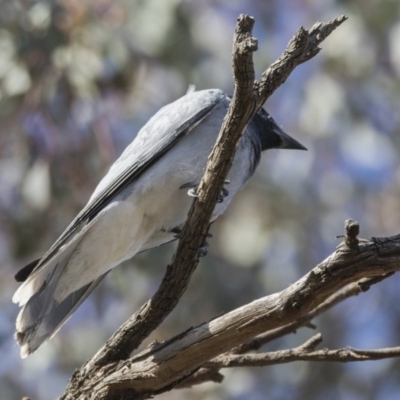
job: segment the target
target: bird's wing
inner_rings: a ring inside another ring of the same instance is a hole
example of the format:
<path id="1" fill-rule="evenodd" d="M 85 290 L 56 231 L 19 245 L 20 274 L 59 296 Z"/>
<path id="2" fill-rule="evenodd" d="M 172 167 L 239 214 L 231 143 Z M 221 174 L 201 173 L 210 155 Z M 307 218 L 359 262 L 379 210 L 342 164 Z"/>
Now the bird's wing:
<path id="1" fill-rule="evenodd" d="M 78 215 L 67 228 L 46 254 L 42 257 L 33 270 L 29 278 L 33 278 L 59 250 L 63 246 L 71 239 L 76 232 L 86 225 L 88 221 L 92 221 L 104 207 L 108 204 L 122 191 L 158 160 L 185 135 L 212 112 L 213 108 L 226 96 L 223 92 L 217 89 L 191 93 L 164 107 L 150 119 L 148 123 L 142 128 L 135 139 L 114 164 L 98 186 L 88 204 Z M 24 267 L 29 269 L 31 265 Z"/>
<path id="2" fill-rule="evenodd" d="M 22 308 L 18 316 L 16 326 L 17 330 L 16 337 L 21 347 L 21 355 L 26 356 L 32 352 L 55 333 L 98 284 L 103 279 L 104 274 L 92 282 L 70 294 L 67 298 L 58 303 L 54 299 L 54 293 L 58 282 L 75 250 L 85 235 L 97 221 L 99 213 L 124 190 L 137 179 L 185 135 L 212 112 L 214 108 L 224 97 L 222 91 L 206 91 L 189 94 L 162 109 L 142 128 L 137 137 L 114 164 L 108 173 L 99 184 L 87 205 L 80 213 L 56 242 L 38 263 L 33 262 L 16 275 L 17 280 L 24 281 L 13 297 L 13 301 L 19 304 Z"/>

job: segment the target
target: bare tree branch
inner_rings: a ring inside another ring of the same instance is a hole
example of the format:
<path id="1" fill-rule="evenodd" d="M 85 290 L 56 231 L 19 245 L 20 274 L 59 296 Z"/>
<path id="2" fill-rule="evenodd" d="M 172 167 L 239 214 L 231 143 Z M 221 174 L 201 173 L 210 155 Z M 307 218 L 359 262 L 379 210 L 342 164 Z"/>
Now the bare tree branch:
<path id="1" fill-rule="evenodd" d="M 348 362 L 379 360 L 389 358 L 400 357 L 400 347 L 386 348 L 371 350 L 363 350 L 350 347 L 332 350 L 326 348 L 315 351 L 315 347 L 322 342 L 322 338 L 321 334 L 317 334 L 310 339 L 305 343 L 297 348 L 257 354 L 240 355 L 232 354 L 226 354 L 219 356 L 204 364 L 204 368 L 216 369 L 232 367 L 257 366 L 265 366 L 274 365 L 298 361 Z"/>
<path id="2" fill-rule="evenodd" d="M 255 83 L 255 89 L 258 95 L 258 100 L 257 105 L 259 109 L 276 89 L 284 83 L 295 67 L 309 60 L 318 54 L 321 49 L 319 46 L 331 33 L 348 18 L 343 15 L 335 19 L 326 23 L 316 23 L 310 30 L 306 30 L 302 27 L 297 31 L 296 35 L 292 38 L 283 54 L 263 73 L 260 80 Z"/>
<path id="3" fill-rule="evenodd" d="M 233 64 L 235 85 L 233 98 L 216 143 L 211 154 L 197 193 L 199 197 L 194 201 L 183 229 L 176 253 L 156 294 L 112 336 L 93 358 L 74 374 L 62 399 L 88 399 L 145 398 L 170 389 L 195 376 L 202 364 L 263 332 L 289 323 L 294 318 L 300 318 L 343 285 L 339 282 L 314 301 L 306 293 L 310 294 L 310 284 L 318 286 L 319 273 L 309 274 L 295 287 L 291 286 L 281 299 L 279 294 L 261 299 L 170 340 L 162 345 L 152 347 L 139 355 L 129 359 L 130 354 L 164 319 L 176 305 L 183 293 L 198 262 L 198 249 L 204 245 L 212 213 L 232 163 L 236 146 L 247 123 L 267 99 L 288 77 L 295 67 L 319 53 L 319 44 L 347 18 L 342 17 L 324 24 L 317 24 L 308 31 L 301 27 L 280 58 L 264 73 L 259 81 L 254 84 L 254 71 L 251 53 L 257 49 L 257 40 L 251 36 L 254 21 L 252 17 L 241 15 L 238 19 L 234 37 Z M 274 313 L 274 309 L 287 316 L 281 320 Z M 296 292 L 298 287 L 306 292 Z M 258 305 L 266 306 L 261 310 Z M 284 303 L 275 303 L 278 299 Z M 345 284 L 354 280 L 348 279 Z M 270 323 L 265 321 L 271 317 Z"/>
<path id="4" fill-rule="evenodd" d="M 246 342 L 232 350 L 231 353 L 242 354 L 260 349 L 262 346 L 276 339 L 292 333 L 295 333 L 297 329 L 306 326 L 316 317 L 337 304 L 350 297 L 355 296 L 362 292 L 358 284 L 359 283 L 353 283 L 336 292 L 320 305 L 303 317 L 289 324 L 276 329 L 274 329 L 257 336 L 253 339 L 247 342 Z"/>
<path id="5" fill-rule="evenodd" d="M 370 289 L 370 286 L 379 282 L 393 275 L 393 272 L 387 274 L 371 278 L 367 278 L 360 281 L 352 283 L 339 290 L 331 296 L 325 301 L 313 310 L 301 318 L 282 327 L 275 329 L 269 331 L 257 336 L 253 339 L 244 343 L 231 351 L 231 353 L 241 354 L 260 349 L 263 345 L 283 336 L 296 332 L 296 330 L 302 327 L 311 327 L 313 330 L 315 327 L 309 324 L 313 319 L 324 312 L 350 297 L 356 296 Z"/>
<path id="6" fill-rule="evenodd" d="M 343 242 L 331 255 L 302 278 L 281 292 L 259 299 L 189 331 L 160 345 L 154 349 L 149 349 L 116 366 L 113 371 L 107 370 L 108 377 L 96 383 L 98 391 L 106 387 L 111 389 L 111 393 L 117 393 L 122 390 L 129 389 L 139 393 L 161 390 L 164 386 L 172 384 L 178 377 L 184 377 L 201 366 L 209 366 L 208 361 L 263 332 L 287 325 L 291 321 L 300 319 L 326 300 L 342 287 L 365 278 L 380 276 L 400 269 L 400 235 L 390 238 L 371 241 L 361 240 L 358 249 L 349 249 Z"/>

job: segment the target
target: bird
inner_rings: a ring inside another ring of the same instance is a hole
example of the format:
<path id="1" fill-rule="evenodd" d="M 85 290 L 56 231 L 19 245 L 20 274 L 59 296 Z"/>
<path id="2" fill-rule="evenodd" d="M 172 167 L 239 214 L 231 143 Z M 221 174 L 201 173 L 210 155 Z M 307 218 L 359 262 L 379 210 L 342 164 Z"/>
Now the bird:
<path id="1" fill-rule="evenodd" d="M 197 91 L 192 86 L 184 96 L 161 108 L 141 129 L 133 140 L 114 163 L 95 189 L 87 204 L 45 254 L 16 273 L 15 280 L 21 284 L 11 299 L 21 307 L 17 317 L 15 338 L 20 347 L 20 356 L 25 358 L 54 336 L 72 314 L 113 268 L 138 253 L 176 240 L 188 214 L 194 192 L 203 175 L 208 157 L 215 142 L 231 101 L 230 97 L 220 89 L 212 89 Z M 307 149 L 283 131 L 265 109 L 260 108 L 247 125 L 239 142 L 228 177 L 229 192 L 225 187 L 212 215 L 211 223 L 226 210 L 236 193 L 244 186 L 255 171 L 263 151 L 271 149 Z"/>

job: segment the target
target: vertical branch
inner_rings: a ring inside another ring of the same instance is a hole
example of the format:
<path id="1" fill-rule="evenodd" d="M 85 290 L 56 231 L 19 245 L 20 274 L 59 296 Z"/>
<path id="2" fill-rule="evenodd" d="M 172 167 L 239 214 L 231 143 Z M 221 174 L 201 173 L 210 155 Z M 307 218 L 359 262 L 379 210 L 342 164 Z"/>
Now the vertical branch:
<path id="1" fill-rule="evenodd" d="M 110 362 L 127 358 L 141 343 L 165 318 L 176 305 L 183 294 L 193 273 L 197 266 L 199 259 L 198 251 L 204 244 L 212 214 L 232 163 L 237 145 L 244 129 L 255 110 L 255 101 L 253 97 L 254 69 L 251 53 L 257 49 L 257 40 L 250 35 L 255 22 L 252 17 L 241 15 L 238 19 L 234 37 L 233 62 L 235 77 L 235 87 L 232 102 L 206 167 L 206 171 L 200 183 L 198 191 L 198 198 L 194 199 L 175 254 L 171 263 L 168 267 L 162 282 L 155 295 L 117 331 L 88 363 L 85 368 L 86 372 L 95 365 L 100 366 Z"/>

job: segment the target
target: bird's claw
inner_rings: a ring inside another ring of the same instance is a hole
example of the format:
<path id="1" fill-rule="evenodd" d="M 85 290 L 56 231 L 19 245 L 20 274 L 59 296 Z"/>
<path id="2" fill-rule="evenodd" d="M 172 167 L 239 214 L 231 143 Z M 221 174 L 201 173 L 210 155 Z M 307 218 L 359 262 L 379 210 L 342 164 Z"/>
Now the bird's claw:
<path id="1" fill-rule="evenodd" d="M 187 193 L 188 195 L 188 196 L 192 197 L 197 198 L 200 196 L 196 193 L 195 188 L 191 188 L 193 189 L 189 189 Z"/>
<path id="2" fill-rule="evenodd" d="M 168 230 L 163 228 L 163 229 L 160 230 L 164 232 L 173 233 L 174 235 L 174 239 L 181 239 L 182 235 L 182 227 L 178 226 L 177 226 L 173 228 Z M 212 238 L 214 234 L 210 233 L 206 233 L 205 236 L 207 238 Z M 208 242 L 206 245 L 208 246 Z"/>
<path id="3" fill-rule="evenodd" d="M 181 228 L 177 226 L 177 227 L 171 229 L 170 232 L 176 234 L 173 237 L 176 239 L 180 239 L 181 237 L 182 230 Z"/>
<path id="4" fill-rule="evenodd" d="M 189 182 L 182 184 L 179 188 L 181 189 L 190 188 L 187 193 L 189 197 L 199 197 L 197 193 L 196 194 L 196 190 L 198 186 L 198 184 L 194 182 Z"/>
<path id="5" fill-rule="evenodd" d="M 218 200 L 218 203 L 222 203 L 225 197 L 227 197 L 229 194 L 229 192 L 224 186 L 221 191 L 221 195 L 220 193 Z"/>
<path id="6" fill-rule="evenodd" d="M 181 185 L 179 189 L 190 188 L 187 193 L 190 197 L 198 198 L 199 196 L 196 192 L 197 189 L 199 185 L 193 182 L 188 182 L 186 183 Z M 221 191 L 221 193 L 218 199 L 218 203 L 222 203 L 224 198 L 228 196 L 229 192 L 224 186 Z M 230 180 L 225 180 L 223 184 L 227 185 L 231 183 Z"/>
<path id="7" fill-rule="evenodd" d="M 208 253 L 208 244 L 206 241 L 203 246 L 202 246 L 197 250 L 199 258 L 200 257 L 205 257 Z"/>

